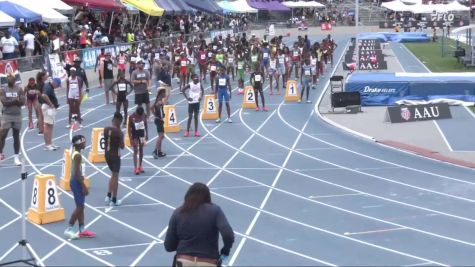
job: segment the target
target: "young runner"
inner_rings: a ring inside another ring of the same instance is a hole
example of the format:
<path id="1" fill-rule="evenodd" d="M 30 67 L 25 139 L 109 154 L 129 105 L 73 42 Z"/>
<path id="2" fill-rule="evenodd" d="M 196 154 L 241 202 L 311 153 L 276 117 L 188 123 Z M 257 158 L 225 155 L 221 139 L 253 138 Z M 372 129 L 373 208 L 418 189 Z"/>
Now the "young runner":
<path id="1" fill-rule="evenodd" d="M 164 112 L 163 107 L 167 100 L 166 89 L 164 88 L 159 88 L 155 102 L 153 106 L 152 107 L 152 111 L 154 114 L 155 120 L 154 120 L 156 127 L 158 136 L 157 141 L 155 147 L 155 149 L 152 154 L 155 159 L 166 156 L 166 154 L 162 152 L 162 142 L 164 138 Z"/>
<path id="2" fill-rule="evenodd" d="M 123 120 L 123 116 L 119 112 L 115 112 L 112 121 L 112 126 L 104 128 L 105 152 L 105 156 L 106 162 L 112 174 L 109 181 L 108 191 L 107 195 L 105 199 L 106 204 L 113 206 L 119 206 L 121 203 L 121 201 L 117 199 L 118 187 L 118 180 L 121 164 L 120 149 L 124 149 L 124 137 L 122 132 L 120 128 Z"/>
<path id="3" fill-rule="evenodd" d="M 309 99 L 309 91 L 311 86 L 312 80 L 312 67 L 310 63 L 310 59 L 306 58 L 303 65 L 302 64 L 301 73 L 302 73 L 301 78 L 301 86 L 302 84 L 301 97 L 299 101 L 300 103 L 303 98 L 304 93 L 306 90 L 306 95 L 307 103 L 312 103 Z"/>
<path id="4" fill-rule="evenodd" d="M 70 186 L 73 193 L 76 206 L 76 208 L 72 214 L 69 221 L 69 225 L 65 231 L 64 234 L 67 238 L 72 239 L 76 239 L 84 237 L 91 238 L 96 236 L 96 234 L 84 228 L 84 216 L 85 198 L 89 193 L 88 189 L 84 183 L 84 177 L 82 171 L 82 157 L 81 152 L 85 147 L 86 140 L 84 136 L 80 135 L 75 135 L 72 139 L 73 151 L 71 155 L 71 173 Z M 74 231 L 74 227 L 77 220 L 79 225 L 78 232 Z"/>
<path id="5" fill-rule="evenodd" d="M 145 143 L 148 139 L 148 128 L 146 115 L 142 106 L 138 106 L 133 114 L 129 116 L 128 128 L 128 132 L 129 138 L 133 147 L 133 153 L 134 171 L 136 175 L 144 172 L 142 165 L 143 155 L 143 147 Z"/>
<path id="6" fill-rule="evenodd" d="M 262 110 L 264 111 L 268 111 L 265 105 L 265 101 L 263 91 L 263 85 L 265 81 L 265 78 L 264 73 L 260 67 L 259 65 L 257 69 L 257 70 L 251 74 L 250 81 L 250 82 L 254 89 L 256 106 L 256 111 L 260 111 L 259 104 L 259 99 L 258 101 L 259 95 L 259 93 L 262 101 Z"/>
<path id="7" fill-rule="evenodd" d="M 222 102 L 224 101 L 226 105 L 226 109 L 228 117 L 227 120 L 228 123 L 232 123 L 232 119 L 230 117 L 231 112 L 230 111 L 230 106 L 229 101 L 231 100 L 232 94 L 230 82 L 229 78 L 225 73 L 225 69 L 226 68 L 222 67 L 219 70 L 219 74 L 216 78 L 216 82 L 215 80 L 216 85 L 214 89 L 214 91 L 219 103 L 218 110 L 219 117 L 216 121 L 217 123 L 221 122 L 222 106 Z"/>
<path id="8" fill-rule="evenodd" d="M 183 95 L 188 102 L 189 103 L 188 108 L 188 116 L 187 129 L 184 134 L 184 137 L 188 137 L 192 119 L 194 116 L 194 129 L 195 131 L 194 136 L 199 138 L 200 134 L 198 128 L 198 119 L 200 107 L 200 103 L 202 98 L 204 94 L 204 91 L 202 86 L 197 75 L 193 73 L 192 78 L 192 82 L 186 85 L 183 91 Z"/>
<path id="9" fill-rule="evenodd" d="M 76 68 L 72 67 L 70 71 L 71 76 L 67 79 L 66 88 L 67 101 L 69 106 L 68 124 L 66 128 L 71 128 L 72 116 L 75 113 L 77 117 L 76 120 L 79 124 L 79 127 L 82 128 L 82 122 L 80 110 L 80 106 L 82 97 L 82 93 L 83 81 L 80 77 L 76 75 Z"/>
<path id="10" fill-rule="evenodd" d="M 37 86 L 34 78 L 29 78 L 29 81 L 27 85 L 24 89 L 24 92 L 27 100 L 28 116 L 29 123 L 28 125 L 29 129 L 34 129 L 33 125 L 32 112 L 34 108 L 36 116 L 36 117 L 39 124 L 41 113 L 40 107 L 38 101 L 38 96 L 40 95 L 40 91 L 37 88 Z"/>
<path id="11" fill-rule="evenodd" d="M 122 73 L 119 76 L 118 80 L 114 82 L 108 90 L 110 90 L 114 96 L 115 94 L 117 99 L 116 106 L 116 112 L 120 112 L 122 106 L 123 108 L 123 118 L 128 118 L 128 101 L 127 97 L 133 90 L 133 86 L 131 82 L 125 79 L 124 75 L 126 74 Z M 124 127 L 126 126 L 126 122 L 124 119 L 123 126 Z"/>

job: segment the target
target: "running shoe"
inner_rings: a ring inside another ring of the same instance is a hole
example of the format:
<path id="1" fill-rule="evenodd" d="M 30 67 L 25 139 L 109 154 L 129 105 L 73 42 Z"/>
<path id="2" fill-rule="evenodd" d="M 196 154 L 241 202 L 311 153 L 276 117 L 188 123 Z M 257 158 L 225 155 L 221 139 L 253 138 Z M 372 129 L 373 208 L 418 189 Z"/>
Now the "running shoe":
<path id="1" fill-rule="evenodd" d="M 144 173 L 145 172 L 142 166 L 141 166 L 137 169 L 139 169 L 140 173 Z"/>
<path id="2" fill-rule="evenodd" d="M 189 131 L 185 131 L 184 136 L 185 137 L 189 137 Z"/>
<path id="3" fill-rule="evenodd" d="M 118 199 L 117 198 L 116 202 L 112 202 L 112 200 L 109 204 L 109 206 L 114 207 L 114 206 L 116 207 L 121 205 L 122 203 L 122 201 Z"/>
<path id="4" fill-rule="evenodd" d="M 45 150 L 50 151 L 55 151 L 56 149 L 57 148 L 52 145 L 48 145 L 44 147 Z"/>
<path id="5" fill-rule="evenodd" d="M 14 165 L 19 166 L 23 163 L 21 162 L 18 154 L 15 154 L 14 157 Z"/>
<path id="6" fill-rule="evenodd" d="M 155 149 L 152 153 L 154 159 L 158 159 L 158 156 L 156 151 Z"/>
<path id="7" fill-rule="evenodd" d="M 162 152 L 158 152 L 157 155 L 159 157 L 165 157 L 166 155 L 166 154 Z"/>
<path id="8" fill-rule="evenodd" d="M 2 153 L 1 155 L 0 153 L 0 161 L 1 161 L 5 160 L 6 156 Z"/>
<path id="9" fill-rule="evenodd" d="M 78 239 L 80 237 L 78 233 L 73 231 L 73 230 L 69 228 L 65 230 L 64 235 L 66 238 L 74 240 L 74 239 Z"/>
<path id="10" fill-rule="evenodd" d="M 29 129 L 33 129 L 34 127 L 33 126 L 33 122 L 30 121 L 29 124 Z"/>
<path id="11" fill-rule="evenodd" d="M 311 100 L 307 100 L 306 103 L 311 103 L 312 101 Z"/>
<path id="12" fill-rule="evenodd" d="M 299 99 L 296 101 L 299 103 L 301 103 L 301 100 Z"/>
<path id="13" fill-rule="evenodd" d="M 39 137 L 40 136 L 43 135 L 43 132 L 38 132 Z"/>
<path id="14" fill-rule="evenodd" d="M 106 196 L 104 200 L 105 204 L 108 205 L 110 204 L 111 200 L 111 198 L 107 196 Z"/>
<path id="15" fill-rule="evenodd" d="M 82 238 L 92 238 L 96 237 L 96 234 L 93 232 L 89 230 L 85 230 L 85 231 L 79 233 L 79 237 Z"/>
<path id="16" fill-rule="evenodd" d="M 67 125 L 66 126 L 67 129 L 71 128 L 71 124 L 69 124 Z"/>
<path id="17" fill-rule="evenodd" d="M 269 110 L 265 107 L 264 106 L 262 110 L 266 112 Z"/>
<path id="18" fill-rule="evenodd" d="M 260 111 L 260 108 L 258 107 L 257 106 L 255 110 L 257 111 Z"/>
<path id="19" fill-rule="evenodd" d="M 233 122 L 231 118 L 228 118 L 227 121 L 228 123 L 232 123 Z"/>
<path id="20" fill-rule="evenodd" d="M 200 137 L 201 136 L 199 132 L 197 131 L 196 130 L 194 136 L 196 137 Z"/>
<path id="21" fill-rule="evenodd" d="M 60 148 L 60 147 L 54 144 L 51 144 L 51 146 L 52 146 L 56 149 Z"/>
<path id="22" fill-rule="evenodd" d="M 134 172 L 137 176 L 138 175 L 140 174 L 140 170 L 138 168 L 134 168 Z"/>
<path id="23" fill-rule="evenodd" d="M 221 119 L 219 117 L 217 120 L 216 118 L 216 123 L 220 123 L 221 121 Z"/>

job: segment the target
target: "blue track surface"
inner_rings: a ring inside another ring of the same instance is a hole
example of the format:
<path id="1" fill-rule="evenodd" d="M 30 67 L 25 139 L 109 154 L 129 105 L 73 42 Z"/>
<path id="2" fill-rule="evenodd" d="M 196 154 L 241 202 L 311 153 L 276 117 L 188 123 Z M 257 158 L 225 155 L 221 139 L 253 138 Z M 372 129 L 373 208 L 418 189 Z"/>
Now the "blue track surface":
<path id="1" fill-rule="evenodd" d="M 475 260 L 475 237 L 469 233 L 475 232 L 475 186 L 474 171 L 402 153 L 350 135 L 325 123 L 314 112 L 314 104 L 283 103 L 283 96 L 265 96 L 271 109 L 267 113 L 240 109 L 241 98 L 234 95 L 232 103 L 234 124 L 217 124 L 212 121 L 201 121 L 202 138 L 183 138 L 181 134 L 167 134 L 163 149 L 170 156 L 156 161 L 149 156 L 144 160 L 145 175 L 135 176 L 132 171 L 131 150 L 124 151 L 123 155 L 120 190 L 123 206 L 111 209 L 103 206 L 109 173 L 105 164 L 87 165 L 86 170 L 92 183 L 86 214 L 89 228 L 97 232 L 97 238 L 73 241 L 63 239 L 64 222 L 40 226 L 28 224 L 28 239 L 47 265 L 100 266 L 104 265 L 169 266 L 173 255 L 165 252 L 162 243 L 168 220 L 174 208 L 181 204 L 184 194 L 191 183 L 198 181 L 207 183 L 213 191 L 212 200 L 222 207 L 235 231 L 236 239 L 229 263 L 236 266 L 255 265 L 267 266 L 332 265 L 471 265 Z M 9 167 L 9 161 L 3 164 L 0 182 L 0 255 L 19 239 L 20 225 L 18 220 L 20 205 L 19 196 L 18 169 Z M 23 134 L 26 155 L 30 161 L 29 172 L 53 173 L 59 178 L 61 171 L 62 151 L 46 153 L 36 132 L 25 130 Z M 93 96 L 83 109 L 86 128 L 79 131 L 89 138 L 92 127 L 104 127 L 111 119 L 103 114 L 113 114 L 114 106 L 102 106 L 104 99 L 99 90 L 93 90 Z M 69 137 L 64 120 L 57 124 L 55 135 L 56 143 L 65 148 L 69 146 Z M 183 125 L 186 107 L 180 95 L 175 95 L 171 101 L 178 104 L 178 117 Z M 69 193 L 63 192 L 60 196 L 68 218 L 73 208 L 73 201 Z M 329 76 L 328 72 L 316 90 L 311 92 L 314 103 L 321 94 Z M 335 36 L 339 44 L 335 59 L 342 55 L 347 39 Z M 150 155 L 153 149 L 151 145 L 146 146 L 146 155 Z M 59 117 L 66 117 L 66 110 L 62 108 Z M 32 187 L 30 178 L 27 189 L 30 193 Z M 20 257 L 18 252 L 7 259 Z"/>

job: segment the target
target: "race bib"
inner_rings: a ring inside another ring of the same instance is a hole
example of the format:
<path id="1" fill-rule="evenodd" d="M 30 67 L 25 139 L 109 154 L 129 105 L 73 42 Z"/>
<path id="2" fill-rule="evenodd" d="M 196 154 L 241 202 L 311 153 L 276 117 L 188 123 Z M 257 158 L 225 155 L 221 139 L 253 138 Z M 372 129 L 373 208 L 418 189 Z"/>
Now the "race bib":
<path id="1" fill-rule="evenodd" d="M 243 69 L 243 63 L 239 62 L 237 66 L 239 70 L 240 69 Z"/>
<path id="2" fill-rule="evenodd" d="M 306 76 L 310 76 L 311 75 L 311 71 L 309 70 L 305 70 L 305 72 L 304 72 Z"/>
<path id="3" fill-rule="evenodd" d="M 125 59 L 119 59 L 119 64 L 125 64 Z"/>
<path id="4" fill-rule="evenodd" d="M 213 54 L 210 52 L 208 54 L 209 59 L 210 58 L 211 58 Z"/>
<path id="5" fill-rule="evenodd" d="M 134 125 L 136 130 L 144 130 L 145 128 L 145 126 L 144 121 L 139 121 L 141 122 L 135 122 Z"/>
<path id="6" fill-rule="evenodd" d="M 186 67 L 187 63 L 187 61 L 182 60 L 181 62 L 181 66 L 184 67 Z"/>
<path id="7" fill-rule="evenodd" d="M 293 55 L 294 57 L 298 57 L 299 56 L 299 52 L 297 51 L 293 51 Z"/>
<path id="8" fill-rule="evenodd" d="M 276 67 L 276 61 L 274 60 L 275 61 L 270 61 L 270 68 L 275 69 Z"/>
<path id="9" fill-rule="evenodd" d="M 109 70 L 113 70 L 113 65 L 111 64 L 107 64 L 108 71 Z"/>
<path id="10" fill-rule="evenodd" d="M 258 56 L 257 55 L 255 56 L 251 56 L 251 61 L 253 62 L 257 62 Z"/>
<path id="11" fill-rule="evenodd" d="M 224 78 L 220 78 L 219 81 L 219 86 L 226 86 L 226 79 Z"/>
<path id="12" fill-rule="evenodd" d="M 266 52 L 263 53 L 263 58 L 268 58 L 268 53 Z"/>
<path id="13" fill-rule="evenodd" d="M 202 59 L 200 60 L 205 60 L 206 59 L 206 55 L 205 54 L 201 54 L 200 58 Z"/>
<path id="14" fill-rule="evenodd" d="M 317 63 L 317 59 L 312 59 L 311 62 L 311 64 L 315 66 Z"/>
<path id="15" fill-rule="evenodd" d="M 261 82 L 261 75 L 255 75 L 254 79 L 256 83 L 257 82 Z"/>
<path id="16" fill-rule="evenodd" d="M 216 71 L 216 66 L 214 65 L 212 65 L 210 69 L 212 70 L 210 71 Z"/>
<path id="17" fill-rule="evenodd" d="M 159 59 L 160 57 L 160 53 L 155 53 L 155 59 Z"/>
<path id="18" fill-rule="evenodd" d="M 37 94 L 36 90 L 30 90 L 29 89 L 28 94 L 32 95 L 36 95 Z"/>
<path id="19" fill-rule="evenodd" d="M 146 77 L 145 73 L 139 73 L 141 74 L 137 74 L 137 78 L 146 78 Z"/>
<path id="20" fill-rule="evenodd" d="M 118 84 L 118 91 L 122 91 L 120 92 L 126 91 L 126 84 L 122 83 Z"/>
<path id="21" fill-rule="evenodd" d="M 215 45 L 211 48 L 213 48 L 213 50 L 217 50 L 217 46 Z"/>
<path id="22" fill-rule="evenodd" d="M 233 63 L 234 59 L 232 58 L 228 58 L 228 63 Z"/>
<path id="23" fill-rule="evenodd" d="M 16 98 L 18 96 L 17 92 L 6 92 L 6 97 L 11 98 Z"/>
<path id="24" fill-rule="evenodd" d="M 78 84 L 76 83 L 70 83 L 70 90 L 74 90 L 78 89 Z"/>

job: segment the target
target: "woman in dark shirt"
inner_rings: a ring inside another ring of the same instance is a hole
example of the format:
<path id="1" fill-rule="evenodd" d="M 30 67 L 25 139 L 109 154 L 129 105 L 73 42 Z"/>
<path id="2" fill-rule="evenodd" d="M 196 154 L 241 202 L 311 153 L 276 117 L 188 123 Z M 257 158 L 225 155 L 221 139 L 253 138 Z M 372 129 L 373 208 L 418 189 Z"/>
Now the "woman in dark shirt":
<path id="1" fill-rule="evenodd" d="M 184 204 L 175 210 L 170 220 L 164 244 L 166 251 L 171 252 L 176 251 L 176 266 L 218 266 L 219 259 L 228 256 L 234 240 L 234 235 L 233 231 L 220 207 L 212 203 L 209 189 L 205 184 L 199 183 L 194 183 L 188 190 L 185 196 Z M 219 233 L 221 234 L 224 244 L 220 252 L 218 249 L 218 243 Z"/>
<path id="2" fill-rule="evenodd" d="M 37 73 L 36 78 L 36 87 L 39 92 L 40 97 L 43 92 L 43 87 L 45 83 L 48 78 L 48 74 L 44 71 L 41 71 Z M 43 134 L 44 127 L 43 122 L 43 114 L 41 109 L 40 107 L 38 114 L 37 125 L 38 129 L 38 133 L 39 135 Z M 44 102 L 41 96 L 40 98 L 39 96 L 38 101 L 40 105 Z"/>

